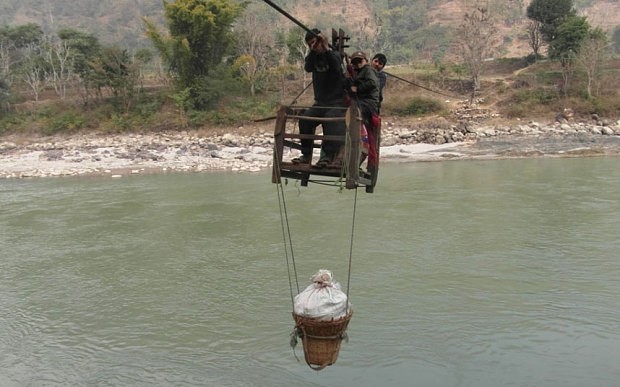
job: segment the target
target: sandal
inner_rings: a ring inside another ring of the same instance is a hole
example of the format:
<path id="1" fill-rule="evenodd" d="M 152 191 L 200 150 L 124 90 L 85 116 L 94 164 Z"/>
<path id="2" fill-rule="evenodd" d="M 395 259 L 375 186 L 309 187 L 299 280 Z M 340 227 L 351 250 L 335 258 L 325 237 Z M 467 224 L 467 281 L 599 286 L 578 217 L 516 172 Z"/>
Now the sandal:
<path id="1" fill-rule="evenodd" d="M 294 164 L 310 164 L 311 162 L 311 157 L 306 155 L 301 155 L 300 157 L 294 158 L 290 161 Z"/>

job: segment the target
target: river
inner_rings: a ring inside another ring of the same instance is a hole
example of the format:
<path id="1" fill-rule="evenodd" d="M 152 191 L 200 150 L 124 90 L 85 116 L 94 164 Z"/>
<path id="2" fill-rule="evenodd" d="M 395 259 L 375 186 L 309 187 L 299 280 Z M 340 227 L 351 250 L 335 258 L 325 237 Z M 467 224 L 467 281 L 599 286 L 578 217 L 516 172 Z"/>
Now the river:
<path id="1" fill-rule="evenodd" d="M 284 188 L 284 209 L 268 171 L 255 174 L 226 173 L 138 175 L 121 178 L 81 177 L 0 181 L 0 386 L 82 385 L 87 386 L 479 386 L 616 386 L 620 377 L 620 265 L 619 214 L 620 170 L 617 158 L 596 158 L 396 163 L 384 164 L 374 195 L 319 185 L 300 187 L 290 180 Z M 287 259 L 294 262 L 301 289 L 319 268 L 329 269 L 348 292 L 355 311 L 337 363 L 317 373 L 304 364 L 301 343 L 293 351 L 288 342 L 293 326 Z M 290 228 L 293 254 L 286 253 L 281 221 Z"/>

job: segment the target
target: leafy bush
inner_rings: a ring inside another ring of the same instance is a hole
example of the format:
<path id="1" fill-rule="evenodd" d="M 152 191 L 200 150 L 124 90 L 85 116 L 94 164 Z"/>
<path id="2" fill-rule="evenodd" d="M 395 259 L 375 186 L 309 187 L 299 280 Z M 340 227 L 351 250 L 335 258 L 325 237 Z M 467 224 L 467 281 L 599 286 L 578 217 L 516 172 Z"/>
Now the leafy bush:
<path id="1" fill-rule="evenodd" d="M 162 102 L 158 99 L 146 99 L 141 101 L 136 105 L 134 109 L 138 115 L 145 117 L 154 116 L 160 109 Z"/>
<path id="2" fill-rule="evenodd" d="M 61 132 L 73 132 L 77 131 L 81 129 L 85 126 L 85 121 L 84 117 L 80 114 L 75 112 L 70 111 L 51 118 L 48 121 L 47 127 L 43 131 L 44 134 L 49 135 L 55 134 Z"/>
<path id="3" fill-rule="evenodd" d="M 21 127 L 24 125 L 26 121 L 22 115 L 16 114 L 10 114 L 0 118 L 0 135 L 8 134 Z"/>
<path id="4" fill-rule="evenodd" d="M 398 115 L 408 115 L 419 116 L 432 113 L 436 113 L 442 110 L 443 108 L 442 104 L 436 100 L 420 97 L 415 97 L 408 102 L 403 108 L 395 110 Z"/>
<path id="5" fill-rule="evenodd" d="M 520 89 L 511 96 L 502 101 L 500 105 L 502 115 L 511 118 L 534 116 L 547 112 L 556 110 L 556 105 L 560 103 L 560 96 L 556 90 L 545 88 L 537 88 L 535 89 Z"/>
<path id="6" fill-rule="evenodd" d="M 237 125 L 246 122 L 274 115 L 275 110 L 278 105 L 278 99 L 274 96 L 258 96 L 254 97 L 231 97 L 221 100 L 217 109 L 202 112 L 200 116 L 205 121 L 201 122 L 193 120 L 190 115 L 190 121 L 197 125 L 200 123 L 208 123 L 220 125 Z"/>
<path id="7" fill-rule="evenodd" d="M 560 96 L 557 91 L 544 88 L 538 88 L 536 89 L 526 89 L 520 90 L 511 97 L 510 103 L 529 104 L 538 104 L 549 105 L 554 102 L 558 100 Z"/>
<path id="8" fill-rule="evenodd" d="M 571 98 L 566 100 L 566 105 L 573 109 L 576 117 L 587 118 L 595 113 L 602 117 L 616 117 L 620 107 L 620 98 L 612 96 L 606 96 L 603 98 L 596 97 L 588 98 Z"/>

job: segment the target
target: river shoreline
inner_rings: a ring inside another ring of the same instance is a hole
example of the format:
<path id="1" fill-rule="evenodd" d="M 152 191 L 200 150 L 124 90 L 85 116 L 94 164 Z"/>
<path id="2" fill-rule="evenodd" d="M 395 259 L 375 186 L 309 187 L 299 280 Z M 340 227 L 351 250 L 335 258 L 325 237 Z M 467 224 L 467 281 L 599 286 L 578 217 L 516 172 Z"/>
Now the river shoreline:
<path id="1" fill-rule="evenodd" d="M 273 135 L 269 126 L 223 134 L 207 134 L 196 132 L 162 132 L 145 134 L 83 135 L 28 138 L 0 137 L 0 178 L 29 178 L 63 176 L 96 176 L 119 177 L 138 174 L 180 172 L 226 172 L 253 173 L 272 168 Z M 455 124 L 440 122 L 420 124 L 401 124 L 386 122 L 382 131 L 381 162 L 410 162 L 456 160 L 485 160 L 512 158 L 620 156 L 620 123 L 582 122 L 521 123 L 485 124 L 466 122 Z M 289 150 L 284 159 L 296 157 L 299 151 Z"/>

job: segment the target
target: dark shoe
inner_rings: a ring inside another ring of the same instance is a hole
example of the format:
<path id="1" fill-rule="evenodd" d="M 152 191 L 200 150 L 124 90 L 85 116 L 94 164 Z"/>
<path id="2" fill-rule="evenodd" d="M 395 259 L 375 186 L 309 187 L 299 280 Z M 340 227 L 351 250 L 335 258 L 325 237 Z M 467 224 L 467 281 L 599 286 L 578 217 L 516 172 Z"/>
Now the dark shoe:
<path id="1" fill-rule="evenodd" d="M 317 163 L 315 166 L 318 168 L 323 168 L 330 164 L 330 159 L 326 158 L 321 158 Z"/>
<path id="2" fill-rule="evenodd" d="M 290 161 L 294 164 L 310 164 L 311 162 L 311 156 L 307 155 L 300 155 L 302 156 L 293 159 Z"/>
<path id="3" fill-rule="evenodd" d="M 343 160 L 344 159 L 336 157 L 333 162 L 329 165 L 329 167 L 336 168 L 341 168 L 343 165 Z"/>

